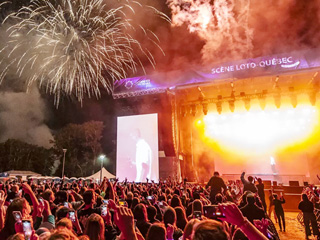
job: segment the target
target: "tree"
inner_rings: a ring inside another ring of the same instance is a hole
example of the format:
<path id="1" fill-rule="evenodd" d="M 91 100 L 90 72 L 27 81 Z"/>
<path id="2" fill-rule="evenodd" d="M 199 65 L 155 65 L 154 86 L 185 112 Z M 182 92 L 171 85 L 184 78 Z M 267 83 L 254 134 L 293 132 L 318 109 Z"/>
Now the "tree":
<path id="1" fill-rule="evenodd" d="M 54 147 L 56 152 L 60 154 L 61 158 L 61 164 L 57 170 L 56 175 L 60 175 L 62 170 L 63 149 L 67 149 L 66 155 L 65 168 L 65 175 L 70 177 L 73 176 L 77 177 L 80 176 L 86 176 L 91 174 L 98 169 L 97 161 L 97 157 L 100 152 L 101 154 L 101 144 L 102 132 L 104 127 L 102 122 L 96 121 L 91 121 L 81 124 L 69 124 L 64 127 L 57 132 L 54 136 Z"/>
<path id="2" fill-rule="evenodd" d="M 27 170 L 42 174 L 43 175 L 51 175 L 54 163 L 57 157 L 54 153 L 54 149 L 48 149 L 34 145 L 23 142 L 19 140 L 12 139 L 8 139 L 6 142 L 0 143 L 0 172 L 11 170 Z"/>

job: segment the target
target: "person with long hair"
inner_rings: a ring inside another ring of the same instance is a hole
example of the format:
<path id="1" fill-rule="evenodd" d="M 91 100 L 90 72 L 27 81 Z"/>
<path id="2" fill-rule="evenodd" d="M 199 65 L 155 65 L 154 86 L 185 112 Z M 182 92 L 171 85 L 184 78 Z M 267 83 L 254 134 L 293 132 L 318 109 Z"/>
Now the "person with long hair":
<path id="1" fill-rule="evenodd" d="M 18 211 L 21 213 L 22 219 L 27 219 L 31 221 L 32 223 L 32 217 L 30 216 L 31 210 L 31 208 L 28 202 L 25 198 L 15 198 L 8 207 L 7 209 L 5 221 L 4 226 L 0 233 L 0 239 L 6 239 L 16 233 L 15 229 L 15 225 L 16 221 L 14 218 L 13 213 L 14 211 Z M 33 226 L 33 222 L 31 225 Z"/>
<path id="2" fill-rule="evenodd" d="M 182 240 L 190 240 L 192 235 L 193 229 L 193 228 L 196 224 L 200 222 L 200 220 L 198 219 L 191 219 L 186 225 L 184 229 L 184 234 L 183 232 Z"/>
<path id="3" fill-rule="evenodd" d="M 166 240 L 166 229 L 164 225 L 165 224 L 159 223 L 155 223 L 153 224 L 152 224 L 147 233 L 146 240 Z"/>
<path id="4" fill-rule="evenodd" d="M 97 214 L 93 213 L 88 218 L 86 222 L 86 225 L 84 230 L 84 234 L 88 236 L 90 240 L 104 240 L 105 238 L 105 229 L 104 222 L 101 216 Z"/>
<path id="5" fill-rule="evenodd" d="M 174 209 L 176 213 L 177 218 L 176 223 L 177 227 L 181 229 L 184 229 L 188 221 L 187 220 L 186 214 L 184 210 L 180 207 L 175 207 Z"/>

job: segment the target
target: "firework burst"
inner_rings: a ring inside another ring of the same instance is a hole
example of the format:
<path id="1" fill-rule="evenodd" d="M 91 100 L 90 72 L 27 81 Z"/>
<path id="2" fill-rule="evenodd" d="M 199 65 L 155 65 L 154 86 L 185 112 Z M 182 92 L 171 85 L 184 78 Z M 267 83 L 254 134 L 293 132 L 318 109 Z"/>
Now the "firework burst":
<path id="1" fill-rule="evenodd" d="M 143 53 L 153 66 L 155 63 L 151 53 L 146 49 L 142 48 L 138 40 L 130 34 L 137 29 L 127 15 L 128 10 L 134 13 L 134 9 L 129 3 L 116 8 L 108 8 L 102 0 L 61 0 L 57 1 L 45 0 L 33 0 L 30 5 L 8 15 L 2 23 L 2 29 L 5 29 L 6 37 L 5 45 L 0 50 L 2 58 L 0 65 L 2 71 L 0 77 L 0 82 L 10 73 L 14 72 L 20 78 L 25 80 L 28 87 L 36 83 L 41 87 L 45 87 L 48 93 L 56 95 L 57 105 L 61 94 L 75 94 L 80 102 L 86 94 L 90 97 L 91 95 L 100 96 L 100 86 L 111 92 L 115 81 L 125 77 L 128 71 L 136 71 L 138 64 L 143 68 L 142 64 L 136 53 L 136 49 Z M 158 46 L 156 36 L 149 31 L 138 25 L 145 35 Z M 162 18 L 167 19 L 165 15 L 153 8 L 151 9 Z M 138 2 L 131 2 L 138 6 L 143 7 Z"/>

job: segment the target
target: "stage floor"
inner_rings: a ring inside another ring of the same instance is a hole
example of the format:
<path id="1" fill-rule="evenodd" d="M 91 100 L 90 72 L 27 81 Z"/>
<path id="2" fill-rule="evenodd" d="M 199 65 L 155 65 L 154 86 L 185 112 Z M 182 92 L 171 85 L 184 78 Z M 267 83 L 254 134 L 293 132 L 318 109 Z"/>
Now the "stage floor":
<path id="1" fill-rule="evenodd" d="M 286 226 L 286 232 L 279 232 L 279 225 L 274 222 L 275 225 L 279 234 L 281 240 L 303 240 L 305 239 L 305 235 L 303 226 L 297 221 L 297 218 L 298 212 L 285 212 Z M 311 237 L 308 239 L 316 239 Z M 273 221 L 275 220 L 273 219 L 272 219 Z"/>

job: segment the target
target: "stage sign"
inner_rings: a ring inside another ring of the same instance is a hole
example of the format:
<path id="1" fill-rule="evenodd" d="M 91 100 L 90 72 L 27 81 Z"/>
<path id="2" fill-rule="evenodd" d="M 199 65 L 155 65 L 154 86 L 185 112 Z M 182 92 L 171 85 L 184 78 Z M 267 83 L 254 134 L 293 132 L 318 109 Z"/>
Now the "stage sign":
<path id="1" fill-rule="evenodd" d="M 206 69 L 198 70 L 191 69 L 183 71 L 175 71 L 159 73 L 151 75 L 137 77 L 124 79 L 115 82 L 115 86 L 113 96 L 115 98 L 122 98 L 163 92 L 169 89 L 181 86 L 198 84 L 218 81 L 232 79 L 231 80 L 270 75 L 276 75 L 320 67 L 320 49 L 312 49 L 310 50 L 293 52 L 264 57 L 249 59 L 215 65 Z"/>

